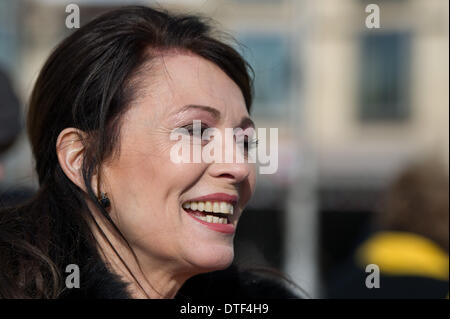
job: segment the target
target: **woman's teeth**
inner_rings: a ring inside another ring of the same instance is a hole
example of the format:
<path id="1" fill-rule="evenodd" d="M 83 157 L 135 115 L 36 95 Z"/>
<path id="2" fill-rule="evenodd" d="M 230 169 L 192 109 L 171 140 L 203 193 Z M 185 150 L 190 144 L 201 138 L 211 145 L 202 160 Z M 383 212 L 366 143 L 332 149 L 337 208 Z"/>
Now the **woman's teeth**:
<path id="1" fill-rule="evenodd" d="M 204 216 L 198 215 L 194 215 L 194 217 L 209 223 L 227 224 L 228 222 L 227 218 L 223 218 L 215 216 L 209 215 Z"/>
<path id="2" fill-rule="evenodd" d="M 203 202 L 199 201 L 197 202 L 187 202 L 182 205 L 184 209 L 188 209 L 194 211 L 202 212 L 205 214 L 193 214 L 193 216 L 199 219 L 209 223 L 228 224 L 228 217 L 223 217 L 215 216 L 211 214 L 206 213 L 217 213 L 224 214 L 233 215 L 233 205 L 226 202 L 215 202 L 207 201 Z"/>
<path id="3" fill-rule="evenodd" d="M 187 202 L 183 204 L 183 208 L 188 209 L 195 211 L 206 212 L 218 213 L 227 214 L 233 215 L 233 207 L 234 206 L 229 203 L 225 202 L 215 202 L 207 201 L 205 202 L 200 201 L 196 202 Z"/>

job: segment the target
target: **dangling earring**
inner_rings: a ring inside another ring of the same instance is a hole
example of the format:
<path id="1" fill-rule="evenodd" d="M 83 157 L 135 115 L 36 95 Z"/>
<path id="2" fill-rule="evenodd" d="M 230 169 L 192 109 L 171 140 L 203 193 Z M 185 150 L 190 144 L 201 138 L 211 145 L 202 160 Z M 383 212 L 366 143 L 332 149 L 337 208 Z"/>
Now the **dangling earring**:
<path id="1" fill-rule="evenodd" d="M 110 200 L 107 195 L 107 193 L 105 193 L 101 192 L 101 198 L 99 198 L 99 201 L 100 203 L 105 209 L 109 207 L 110 205 Z"/>

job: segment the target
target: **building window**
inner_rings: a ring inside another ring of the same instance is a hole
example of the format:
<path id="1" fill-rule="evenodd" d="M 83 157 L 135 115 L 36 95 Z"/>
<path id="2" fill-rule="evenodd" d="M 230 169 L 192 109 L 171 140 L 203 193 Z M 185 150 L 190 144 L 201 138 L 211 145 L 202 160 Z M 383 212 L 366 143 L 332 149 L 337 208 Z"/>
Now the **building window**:
<path id="1" fill-rule="evenodd" d="M 410 108 L 409 102 L 410 52 L 410 36 L 406 33 L 371 33 L 362 35 L 361 44 L 360 73 L 359 76 L 359 115 L 361 120 L 366 121 L 377 121 L 404 120 L 409 116 Z"/>
<path id="2" fill-rule="evenodd" d="M 282 117 L 287 109 L 289 101 L 290 83 L 290 70 L 289 47 L 287 39 L 280 35 L 262 34 L 252 34 L 250 35 L 244 35 L 239 37 L 239 42 L 244 45 L 244 49 L 240 50 L 245 58 L 253 68 L 255 73 L 255 79 L 254 86 L 255 92 L 253 112 L 253 116 L 270 117 Z"/>

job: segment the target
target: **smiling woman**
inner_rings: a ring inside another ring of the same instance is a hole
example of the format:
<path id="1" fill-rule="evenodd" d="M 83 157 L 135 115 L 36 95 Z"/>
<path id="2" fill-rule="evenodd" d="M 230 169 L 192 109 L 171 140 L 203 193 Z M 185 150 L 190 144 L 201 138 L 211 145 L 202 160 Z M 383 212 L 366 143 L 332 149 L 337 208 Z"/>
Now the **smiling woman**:
<path id="1" fill-rule="evenodd" d="M 8 298 L 173 298 L 188 279 L 199 274 L 225 269 L 232 263 L 234 255 L 233 242 L 234 232 L 244 208 L 254 192 L 256 172 L 253 163 L 175 163 L 170 160 L 170 149 L 175 142 L 168 138 L 174 129 L 191 125 L 195 119 L 221 131 L 248 123 L 252 96 L 248 65 L 232 47 L 212 37 L 209 25 L 196 16 L 178 16 L 144 7 L 126 7 L 102 15 L 68 37 L 54 50 L 39 75 L 31 97 L 28 116 L 28 130 L 40 186 L 37 195 L 24 205 L 3 210 L 0 215 L 0 296 Z M 80 268 L 80 288 L 67 288 L 63 277 L 66 266 L 74 264 Z M 187 108 L 186 105 L 202 105 L 210 108 Z"/>

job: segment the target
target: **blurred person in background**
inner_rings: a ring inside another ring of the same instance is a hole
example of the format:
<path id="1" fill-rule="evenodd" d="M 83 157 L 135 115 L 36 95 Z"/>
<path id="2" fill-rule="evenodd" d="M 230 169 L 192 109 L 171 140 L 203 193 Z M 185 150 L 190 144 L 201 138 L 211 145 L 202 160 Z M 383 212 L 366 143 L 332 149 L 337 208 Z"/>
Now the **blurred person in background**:
<path id="1" fill-rule="evenodd" d="M 27 198 L 31 195 L 31 190 L 7 187 L 1 185 L 6 175 L 6 169 L 4 163 L 2 163 L 2 158 L 12 146 L 17 139 L 22 129 L 21 120 L 21 109 L 19 100 L 14 91 L 10 79 L 4 70 L 0 69 L 0 203 L 0 207 L 10 206 L 18 203 Z"/>
<path id="2" fill-rule="evenodd" d="M 247 62 L 232 47 L 212 36 L 213 30 L 204 20 L 192 15 L 173 15 L 167 12 L 143 7 L 124 7 L 102 15 L 79 29 L 63 41 L 49 57 L 38 77 L 31 96 L 27 126 L 40 186 L 36 196 L 23 205 L 0 211 L 0 298 L 191 298 L 198 294 L 210 297 L 295 298 L 294 293 L 277 278 L 241 271 L 231 266 L 234 255 L 233 239 L 238 220 L 254 191 L 256 169 L 253 163 L 173 163 L 168 153 L 175 142 L 168 137 L 174 128 L 185 127 L 187 137 L 192 135 L 193 120 L 200 119 L 202 124 L 209 127 L 239 127 L 245 129 L 254 125 L 249 116 L 252 100 L 252 86 Z M 69 264 L 80 268 L 78 287 L 69 287 L 63 277 Z M 195 281 L 179 291 L 185 282 L 197 275 L 229 268 L 224 275 L 212 274 L 195 287 Z M 242 153 L 252 146 L 246 140 Z"/>
<path id="3" fill-rule="evenodd" d="M 12 87 L 10 80 L 5 71 L 0 68 L 0 155 L 5 153 L 13 144 L 19 134 L 21 129 L 20 120 L 20 103 Z M 3 178 L 5 173 L 4 168 L 0 162 L 0 181 Z"/>
<path id="4" fill-rule="evenodd" d="M 433 159 L 428 159 L 410 166 L 392 184 L 387 194 L 383 207 L 374 221 L 374 231 L 357 249 L 351 260 L 334 273 L 332 282 L 328 285 L 327 298 L 448 298 L 449 284 L 449 188 L 448 171 L 441 162 Z M 372 268 L 366 271 L 366 266 L 371 264 L 378 266 L 380 277 L 371 283 L 378 282 L 379 286 L 370 288 L 366 286 L 366 280 L 369 275 L 376 275 Z"/>

